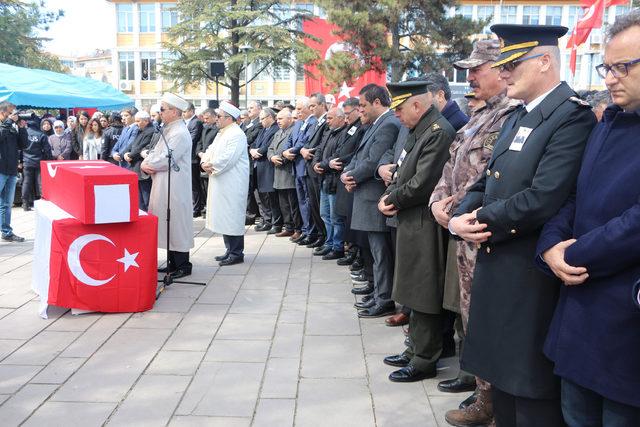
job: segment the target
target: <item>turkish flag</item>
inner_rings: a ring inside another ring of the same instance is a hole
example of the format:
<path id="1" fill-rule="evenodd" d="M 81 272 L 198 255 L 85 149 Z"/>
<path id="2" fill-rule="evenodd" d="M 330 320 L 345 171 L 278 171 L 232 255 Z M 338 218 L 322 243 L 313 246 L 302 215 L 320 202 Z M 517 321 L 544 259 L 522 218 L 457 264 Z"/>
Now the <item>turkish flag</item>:
<path id="1" fill-rule="evenodd" d="M 627 0 L 581 0 L 581 6 L 585 9 L 583 15 L 576 24 L 567 42 L 567 49 L 571 48 L 570 61 L 570 69 L 575 76 L 577 55 L 577 47 L 586 42 L 592 29 L 597 28 L 601 28 L 603 21 L 605 7 L 609 7 L 614 5 L 627 4 Z"/>
<path id="2" fill-rule="evenodd" d="M 332 87 L 322 75 L 316 64 L 305 65 L 305 70 L 317 78 L 311 78 L 307 76 L 305 79 L 305 93 L 308 96 L 314 93 L 324 93 L 335 92 L 338 88 L 340 92 L 336 95 L 336 99 L 339 103 L 351 97 L 357 96 L 360 90 L 366 85 L 372 83 L 384 86 L 386 83 L 386 74 L 376 72 L 372 70 L 366 72 L 351 84 L 344 82 L 341 88 Z M 320 18 L 316 18 L 303 22 L 303 31 L 307 34 L 317 37 L 321 40 L 319 43 L 310 39 L 305 39 L 305 44 L 318 52 L 321 59 L 325 60 L 329 59 L 332 54 L 336 52 L 345 50 L 345 42 L 333 34 L 338 28 L 336 25 L 329 23 L 325 20 Z"/>
<path id="3" fill-rule="evenodd" d="M 93 161 L 47 161 L 41 162 L 42 195 L 44 199 L 51 201 L 80 221 L 85 224 L 95 224 L 118 223 L 136 221 L 138 217 L 138 178 L 135 173 L 102 160 Z"/>
<path id="4" fill-rule="evenodd" d="M 46 318 L 46 309 L 48 305 L 102 312 L 136 312 L 151 309 L 155 300 L 157 284 L 157 217 L 141 212 L 138 221 L 129 223 L 85 225 L 50 201 L 40 200 L 35 202 L 36 220 L 36 235 L 34 247 L 33 280 L 32 287 L 41 298 L 40 315 Z"/>

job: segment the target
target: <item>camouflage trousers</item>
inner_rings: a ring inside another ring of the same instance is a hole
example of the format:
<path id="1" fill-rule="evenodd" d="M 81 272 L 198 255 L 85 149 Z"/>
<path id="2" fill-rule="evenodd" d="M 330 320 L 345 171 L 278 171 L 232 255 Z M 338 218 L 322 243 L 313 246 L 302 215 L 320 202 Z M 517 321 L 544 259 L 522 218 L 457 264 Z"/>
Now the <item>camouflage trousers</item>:
<path id="1" fill-rule="evenodd" d="M 460 301 L 460 310 L 464 332 L 466 335 L 469 317 L 469 313 L 471 298 L 471 289 L 477 254 L 477 249 L 475 245 L 464 241 L 457 241 L 457 259 L 459 279 Z M 490 390 L 492 386 L 488 382 L 476 376 L 476 383 L 478 388 L 482 390 Z"/>

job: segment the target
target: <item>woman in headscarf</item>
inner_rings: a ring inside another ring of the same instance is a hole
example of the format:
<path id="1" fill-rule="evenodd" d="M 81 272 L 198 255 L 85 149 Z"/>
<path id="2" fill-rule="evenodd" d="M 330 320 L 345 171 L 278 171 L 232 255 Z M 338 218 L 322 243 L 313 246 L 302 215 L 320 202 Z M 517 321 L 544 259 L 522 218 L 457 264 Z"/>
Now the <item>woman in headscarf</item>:
<path id="1" fill-rule="evenodd" d="M 59 120 L 54 122 L 53 129 L 54 133 L 48 138 L 52 153 L 52 158 L 58 160 L 69 160 L 72 149 L 72 142 L 71 133 L 65 131 L 63 122 Z"/>

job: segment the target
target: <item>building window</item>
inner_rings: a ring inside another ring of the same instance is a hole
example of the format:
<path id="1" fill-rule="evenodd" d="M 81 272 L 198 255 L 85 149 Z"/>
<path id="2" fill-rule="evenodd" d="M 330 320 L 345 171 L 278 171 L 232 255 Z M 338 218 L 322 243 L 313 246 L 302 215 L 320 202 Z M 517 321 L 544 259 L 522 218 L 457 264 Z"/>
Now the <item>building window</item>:
<path id="1" fill-rule="evenodd" d="M 528 25 L 539 25 L 539 20 L 540 10 L 539 6 L 523 6 L 523 24 Z"/>
<path id="2" fill-rule="evenodd" d="M 139 4 L 139 12 L 140 28 L 140 32 L 146 33 L 151 32 L 155 32 L 155 4 Z"/>
<path id="3" fill-rule="evenodd" d="M 577 22 L 583 15 L 584 11 L 582 7 L 576 6 L 569 6 L 568 23 L 569 33 L 571 33 Z"/>
<path id="4" fill-rule="evenodd" d="M 116 4 L 117 16 L 117 22 L 118 32 L 122 33 L 125 32 L 133 32 L 133 12 L 131 4 Z"/>
<path id="5" fill-rule="evenodd" d="M 492 6 L 477 6 L 477 16 L 478 20 L 488 20 L 488 24 L 484 27 L 482 32 L 485 34 L 490 34 L 491 32 L 490 27 L 493 22 L 493 16 L 495 8 Z"/>
<path id="6" fill-rule="evenodd" d="M 462 70 L 455 69 L 455 83 L 463 83 L 467 82 L 467 71 L 466 69 Z"/>
<path id="7" fill-rule="evenodd" d="M 119 60 L 120 80 L 134 80 L 134 56 L 133 52 L 119 52 Z"/>
<path id="8" fill-rule="evenodd" d="M 156 80 L 156 52 L 140 52 L 141 64 L 141 80 Z"/>
<path id="9" fill-rule="evenodd" d="M 178 20 L 178 13 L 175 3 L 163 3 L 161 5 L 162 27 L 162 31 L 166 31 L 171 27 L 177 24 Z"/>
<path id="10" fill-rule="evenodd" d="M 516 24 L 517 14 L 517 6 L 502 6 L 501 9 L 501 23 L 504 24 Z"/>
<path id="11" fill-rule="evenodd" d="M 562 17 L 562 6 L 546 6 L 546 17 L 545 21 L 546 25 L 561 25 Z"/>
<path id="12" fill-rule="evenodd" d="M 284 66 L 276 66 L 275 68 L 274 66 L 274 71 L 273 76 L 274 80 L 289 80 L 290 76 L 290 71 L 291 71 L 288 67 Z"/>
<path id="13" fill-rule="evenodd" d="M 589 81 L 590 85 L 587 89 L 591 89 L 591 86 L 596 85 L 602 85 L 604 80 L 600 77 L 595 68 L 598 64 L 602 63 L 602 55 L 599 53 L 594 53 L 588 55 L 592 58 L 590 58 L 590 66 L 591 76 Z"/>
<path id="14" fill-rule="evenodd" d="M 457 6 L 456 9 L 455 14 L 458 16 L 462 16 L 463 18 L 472 19 L 473 11 L 473 6 L 471 5 L 464 5 L 462 6 Z"/>

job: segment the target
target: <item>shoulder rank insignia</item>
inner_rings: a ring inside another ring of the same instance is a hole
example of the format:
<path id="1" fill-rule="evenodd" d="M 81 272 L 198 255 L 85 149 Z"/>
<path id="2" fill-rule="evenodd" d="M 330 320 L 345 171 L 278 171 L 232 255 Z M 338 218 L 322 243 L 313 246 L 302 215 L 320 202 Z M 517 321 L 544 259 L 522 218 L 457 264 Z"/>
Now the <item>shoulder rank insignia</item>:
<path id="1" fill-rule="evenodd" d="M 440 129 L 442 128 L 436 123 L 435 122 L 432 126 L 432 130 L 435 131 L 439 130 Z"/>
<path id="2" fill-rule="evenodd" d="M 491 133 L 484 139 L 483 144 L 483 148 L 487 149 L 492 151 L 499 134 L 498 132 L 494 132 L 492 133 Z"/>
<path id="3" fill-rule="evenodd" d="M 589 103 L 586 101 L 578 97 L 574 96 L 573 96 L 568 99 L 573 102 L 574 102 L 579 105 L 585 107 L 591 107 Z"/>

